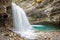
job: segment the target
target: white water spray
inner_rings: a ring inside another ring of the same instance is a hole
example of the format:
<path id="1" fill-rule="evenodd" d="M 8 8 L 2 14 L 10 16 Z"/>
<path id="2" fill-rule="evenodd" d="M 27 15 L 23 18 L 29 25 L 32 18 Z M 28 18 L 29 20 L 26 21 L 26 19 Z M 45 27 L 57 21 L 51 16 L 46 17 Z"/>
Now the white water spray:
<path id="1" fill-rule="evenodd" d="M 15 31 L 21 32 L 24 31 L 28 31 L 26 30 L 30 29 L 30 27 L 31 27 L 26 15 L 22 8 L 21 8 L 15 4 L 13 2 L 12 4 L 12 8 L 13 16 L 13 20 L 15 27 Z"/>

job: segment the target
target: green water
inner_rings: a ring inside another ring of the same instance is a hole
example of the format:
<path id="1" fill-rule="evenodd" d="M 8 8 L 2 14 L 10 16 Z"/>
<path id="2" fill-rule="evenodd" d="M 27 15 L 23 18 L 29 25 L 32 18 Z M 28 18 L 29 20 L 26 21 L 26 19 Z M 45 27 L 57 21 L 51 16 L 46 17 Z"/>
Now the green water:
<path id="1" fill-rule="evenodd" d="M 45 31 L 55 30 L 57 29 L 53 26 L 41 25 L 32 25 L 33 29 L 34 30 Z"/>

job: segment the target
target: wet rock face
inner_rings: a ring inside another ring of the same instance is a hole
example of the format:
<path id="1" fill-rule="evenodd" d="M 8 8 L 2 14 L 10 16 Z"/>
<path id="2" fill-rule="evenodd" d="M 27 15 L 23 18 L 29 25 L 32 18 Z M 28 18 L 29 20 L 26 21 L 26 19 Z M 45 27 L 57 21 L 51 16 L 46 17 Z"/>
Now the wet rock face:
<path id="1" fill-rule="evenodd" d="M 12 19 L 11 6 L 11 0 L 0 0 L 0 27 L 3 26 L 11 27 L 12 25 Z"/>
<path id="2" fill-rule="evenodd" d="M 59 3 L 60 5 L 60 0 L 58 1 L 53 4 L 52 3 L 52 7 L 55 7 L 52 9 L 52 13 L 60 13 L 60 7 Z"/>
<path id="3" fill-rule="evenodd" d="M 60 0 L 43 0 L 45 1 L 41 2 L 42 3 L 38 5 L 41 5 L 36 7 L 36 8 L 40 8 L 41 10 L 40 9 L 41 12 L 39 13 L 46 14 L 48 17 L 50 14 L 50 17 L 53 13 L 53 15 L 58 14 L 60 15 L 59 12 L 60 14 L 60 7 L 59 3 L 60 5 Z M 42 6 L 43 9 L 41 9 Z"/>
<path id="4" fill-rule="evenodd" d="M 57 21 L 57 20 L 55 20 L 55 19 L 58 19 L 58 21 L 60 16 L 59 15 L 60 15 L 60 5 L 59 4 L 60 4 L 60 0 L 28 0 L 28 1 L 26 0 L 25 1 L 23 0 L 22 2 L 19 3 L 18 2 L 16 2 L 19 6 L 22 7 L 29 17 L 32 17 L 33 19 L 39 19 L 40 18 L 40 22 L 42 19 L 43 21 Z M 52 17 L 52 15 L 54 15 L 53 18 L 52 18 L 53 20 L 50 19 Z M 39 1 L 39 3 L 35 1 Z M 56 16 L 59 16 L 59 17 L 56 17 Z M 57 13 L 58 15 L 56 15 Z M 32 20 L 33 22 L 34 20 Z M 38 21 L 38 20 L 35 20 Z M 44 16 L 44 15 L 46 15 Z M 44 19 L 44 18 L 46 18 Z M 33 15 L 33 16 L 32 15 Z M 42 17 L 43 16 L 43 17 Z M 56 18 L 55 17 L 56 17 Z M 54 19 L 55 18 L 55 19 Z"/>

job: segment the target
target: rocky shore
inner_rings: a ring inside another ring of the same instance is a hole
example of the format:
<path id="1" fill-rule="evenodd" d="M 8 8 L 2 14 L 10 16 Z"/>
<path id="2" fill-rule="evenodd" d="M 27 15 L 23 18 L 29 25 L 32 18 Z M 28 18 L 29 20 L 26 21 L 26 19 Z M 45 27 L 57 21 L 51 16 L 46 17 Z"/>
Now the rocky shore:
<path id="1" fill-rule="evenodd" d="M 13 32 L 9 30 L 4 28 L 5 27 L 1 27 L 0 30 L 0 40 L 60 40 L 60 32 L 58 31 L 45 31 L 47 32 L 39 31 L 35 31 L 36 35 L 35 38 L 37 39 L 31 39 L 23 37 L 19 36 L 21 35 L 16 34 Z M 33 37 L 32 35 L 31 37 Z"/>

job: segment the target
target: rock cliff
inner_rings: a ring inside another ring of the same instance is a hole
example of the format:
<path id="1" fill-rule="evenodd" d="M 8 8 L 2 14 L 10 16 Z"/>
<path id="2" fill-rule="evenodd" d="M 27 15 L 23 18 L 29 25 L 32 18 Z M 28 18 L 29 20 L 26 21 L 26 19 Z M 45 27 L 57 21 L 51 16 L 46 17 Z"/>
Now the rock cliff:
<path id="1" fill-rule="evenodd" d="M 11 6 L 11 2 L 13 1 L 9 0 L 0 0 L 0 27 L 4 26 L 5 27 L 12 27 L 12 15 Z"/>
<path id="2" fill-rule="evenodd" d="M 15 0 L 17 1 L 12 1 L 14 2 L 18 5 L 23 8 L 25 12 L 26 12 L 31 24 L 42 22 L 48 21 L 49 22 L 53 22 L 51 23 L 55 22 L 54 23 L 59 25 L 60 17 L 60 7 L 59 3 L 60 5 L 60 0 L 19 0 L 21 1 Z M 44 24 L 45 24 L 45 23 L 44 22 Z M 47 22 L 47 24 L 48 24 L 48 23 Z"/>

